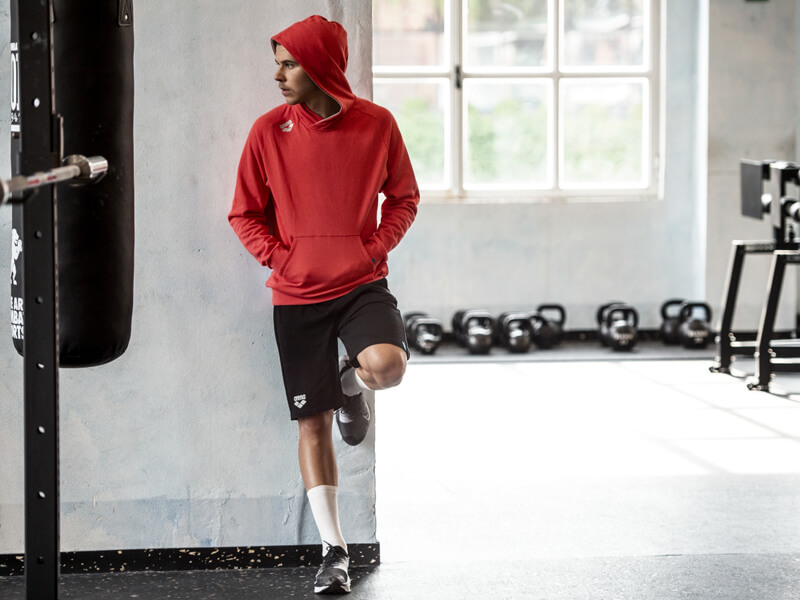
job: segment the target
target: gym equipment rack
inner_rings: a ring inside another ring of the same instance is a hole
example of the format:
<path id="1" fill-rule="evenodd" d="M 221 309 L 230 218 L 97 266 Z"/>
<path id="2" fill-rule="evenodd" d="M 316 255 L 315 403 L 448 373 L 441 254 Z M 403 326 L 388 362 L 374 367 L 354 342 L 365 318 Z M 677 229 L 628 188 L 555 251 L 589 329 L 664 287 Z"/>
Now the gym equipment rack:
<path id="1" fill-rule="evenodd" d="M 774 239 L 766 241 L 733 241 L 717 340 L 718 353 L 710 372 L 728 373 L 735 356 L 751 356 L 755 358 L 755 374 L 746 381 L 750 390 L 769 391 L 769 383 L 777 372 L 800 372 L 800 346 L 800 341 L 775 339 L 775 322 L 785 270 L 787 264 L 800 264 L 800 246 L 786 220 L 800 221 L 800 202 L 786 196 L 787 183 L 800 185 L 798 177 L 800 166 L 789 162 L 755 161 L 742 159 L 740 163 L 742 215 L 759 219 L 768 211 L 771 215 Z M 756 340 L 750 340 L 732 330 L 733 319 L 744 260 L 748 254 L 761 254 L 772 253 L 772 260 L 767 287 L 767 296 L 763 306 Z M 780 188 L 778 198 L 762 193 L 763 181 L 774 178 Z"/>

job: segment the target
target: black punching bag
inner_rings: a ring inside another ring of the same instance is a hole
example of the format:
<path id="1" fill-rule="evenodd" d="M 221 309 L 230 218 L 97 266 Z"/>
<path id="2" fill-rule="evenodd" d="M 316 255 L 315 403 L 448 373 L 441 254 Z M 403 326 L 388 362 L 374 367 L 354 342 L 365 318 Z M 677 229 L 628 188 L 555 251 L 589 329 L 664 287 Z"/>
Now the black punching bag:
<path id="1" fill-rule="evenodd" d="M 83 367 L 104 364 L 122 355 L 130 340 L 133 300 L 134 200 L 133 142 L 133 9 L 131 0 L 54 0 L 53 43 L 55 112 L 63 118 L 63 155 L 103 156 L 109 163 L 108 173 L 97 183 L 85 185 L 59 184 L 57 194 L 58 285 L 60 362 L 62 366 Z M 24 304 L 30 300 L 23 297 L 22 247 L 12 246 L 12 338 L 20 354 L 24 337 Z M 25 140 L 25 109 L 15 115 L 12 105 L 12 172 L 18 174 L 18 153 Z M 16 203 L 12 217 L 12 245 L 22 238 L 22 207 Z M 14 51 L 17 32 L 14 10 L 19 0 L 12 0 L 12 62 L 17 60 Z"/>

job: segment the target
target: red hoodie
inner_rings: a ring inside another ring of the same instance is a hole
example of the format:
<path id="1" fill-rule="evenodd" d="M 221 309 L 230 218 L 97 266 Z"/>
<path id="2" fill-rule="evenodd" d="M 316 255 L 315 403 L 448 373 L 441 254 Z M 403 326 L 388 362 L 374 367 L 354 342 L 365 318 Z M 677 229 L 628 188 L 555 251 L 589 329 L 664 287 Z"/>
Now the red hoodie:
<path id="1" fill-rule="evenodd" d="M 410 161 L 395 120 L 387 110 L 354 95 L 344 75 L 347 63 L 347 37 L 344 28 L 317 15 L 289 27 L 272 39 L 273 48 L 279 43 L 295 58 L 312 80 L 341 106 L 339 112 L 324 120 L 302 104 L 282 105 L 261 116 L 251 128 L 239 165 L 236 186 L 229 222 L 248 251 L 273 272 L 266 283 L 273 291 L 274 305 L 318 303 L 340 297 L 361 285 L 383 278 L 388 274 L 387 255 L 400 241 L 415 218 L 420 195 Z M 379 223 L 377 217 L 379 191 L 384 194 Z"/>

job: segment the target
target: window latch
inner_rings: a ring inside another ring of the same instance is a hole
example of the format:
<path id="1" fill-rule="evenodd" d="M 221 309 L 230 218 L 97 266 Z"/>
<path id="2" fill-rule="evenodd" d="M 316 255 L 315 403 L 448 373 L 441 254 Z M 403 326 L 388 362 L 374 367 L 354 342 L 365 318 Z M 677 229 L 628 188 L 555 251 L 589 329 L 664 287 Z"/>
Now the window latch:
<path id="1" fill-rule="evenodd" d="M 455 74 L 455 85 L 457 89 L 461 89 L 462 85 L 462 73 L 460 65 L 456 65 L 454 70 Z"/>

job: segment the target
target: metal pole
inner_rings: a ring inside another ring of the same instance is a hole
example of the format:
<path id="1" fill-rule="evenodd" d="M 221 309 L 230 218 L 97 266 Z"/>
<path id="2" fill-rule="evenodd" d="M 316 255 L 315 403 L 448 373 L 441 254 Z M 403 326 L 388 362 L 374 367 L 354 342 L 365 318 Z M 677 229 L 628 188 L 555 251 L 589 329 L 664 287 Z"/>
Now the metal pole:
<path id="1" fill-rule="evenodd" d="M 767 287 L 767 297 L 761 313 L 755 356 L 755 375 L 747 381 L 748 390 L 769 391 L 769 386 L 772 375 L 771 364 L 775 354 L 771 346 L 774 330 L 774 325 L 779 303 L 786 265 L 788 256 L 792 252 L 777 250 L 773 255 Z"/>
<path id="2" fill-rule="evenodd" d="M 58 375 L 59 365 L 57 307 L 56 192 L 54 186 L 46 186 L 27 198 L 23 210 L 23 256 L 25 273 L 24 290 L 26 320 L 24 346 L 25 562 L 25 594 L 27 600 L 57 600 L 60 563 L 58 400 Z M 60 132 L 54 114 L 54 88 L 52 78 L 52 0 L 18 2 L 19 25 L 20 99 L 22 120 L 20 170 L 29 173 L 58 166 L 60 150 Z"/>

